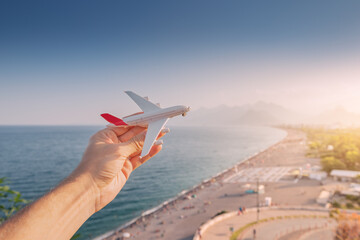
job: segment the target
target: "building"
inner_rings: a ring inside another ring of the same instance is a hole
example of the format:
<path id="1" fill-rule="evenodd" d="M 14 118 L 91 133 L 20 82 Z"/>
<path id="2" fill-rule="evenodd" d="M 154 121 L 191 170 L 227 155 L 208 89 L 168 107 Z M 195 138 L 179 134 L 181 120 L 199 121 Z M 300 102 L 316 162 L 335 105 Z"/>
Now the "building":
<path id="1" fill-rule="evenodd" d="M 329 198 L 331 197 L 331 193 L 328 191 L 324 191 L 323 189 L 320 194 L 316 200 L 317 203 L 324 206 L 328 203 Z"/>
<path id="2" fill-rule="evenodd" d="M 357 181 L 357 177 L 360 176 L 360 171 L 341 170 L 340 170 L 332 170 L 330 174 L 334 179 L 334 180 L 346 182 L 355 181 Z"/>
<path id="3" fill-rule="evenodd" d="M 319 171 L 315 172 L 310 172 L 309 177 L 311 179 L 321 181 L 327 178 L 327 173 L 323 171 Z"/>

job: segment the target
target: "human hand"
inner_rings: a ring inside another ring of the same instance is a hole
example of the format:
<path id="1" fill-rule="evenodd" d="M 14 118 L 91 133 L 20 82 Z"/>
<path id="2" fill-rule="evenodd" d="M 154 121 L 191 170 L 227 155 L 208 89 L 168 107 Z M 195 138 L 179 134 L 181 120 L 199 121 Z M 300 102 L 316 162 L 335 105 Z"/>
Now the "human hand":
<path id="1" fill-rule="evenodd" d="M 95 197 L 95 211 L 98 211 L 112 201 L 120 191 L 129 177 L 132 171 L 158 153 L 162 147 L 162 141 L 153 146 L 148 155 L 141 157 L 140 156 L 146 132 L 146 128 L 136 126 L 134 127 L 110 127 L 100 131 L 91 137 L 89 144 L 84 154 L 82 161 L 72 175 L 84 174 L 88 176 L 92 184 Z M 160 132 L 158 139 L 166 134 L 167 130 Z"/>
<path id="2" fill-rule="evenodd" d="M 145 137 L 146 128 L 138 127 L 128 127 L 116 128 L 103 129 L 91 137 L 89 144 L 79 165 L 69 176 L 56 187 L 46 194 L 20 211 L 4 223 L 0 225 L 0 239 L 16 240 L 21 239 L 35 239 L 44 240 L 49 238 L 62 240 L 69 239 L 91 215 L 105 206 L 115 198 L 126 182 L 133 170 L 142 164 L 160 151 L 162 147 L 161 143 L 152 147 L 148 155 L 140 159 L 140 155 Z M 162 137 L 167 131 L 162 131 L 158 137 Z"/>

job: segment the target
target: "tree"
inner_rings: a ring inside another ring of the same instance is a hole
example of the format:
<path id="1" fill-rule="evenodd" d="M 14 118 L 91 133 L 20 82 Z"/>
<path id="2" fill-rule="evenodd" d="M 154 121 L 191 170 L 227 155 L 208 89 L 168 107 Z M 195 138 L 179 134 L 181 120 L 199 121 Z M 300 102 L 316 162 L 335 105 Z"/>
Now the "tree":
<path id="1" fill-rule="evenodd" d="M 346 169 L 346 165 L 341 161 L 331 156 L 332 157 L 326 157 L 322 159 L 321 160 L 321 164 L 323 168 L 323 170 L 329 173 L 331 170 L 336 169 Z"/>
<path id="2" fill-rule="evenodd" d="M 18 192 L 13 190 L 7 185 L 5 185 L 5 178 L 0 178 L 0 224 L 5 221 L 19 210 L 26 204 L 28 203 L 28 201 L 22 198 L 21 194 Z"/>
<path id="3" fill-rule="evenodd" d="M 360 158 L 360 156 L 359 149 L 355 148 L 357 149 L 353 149 L 346 152 L 345 159 L 347 166 L 350 167 L 355 170 L 359 168 Z"/>
<path id="4" fill-rule="evenodd" d="M 359 239 L 360 237 L 360 217 L 356 213 L 350 214 L 344 212 L 338 214 L 337 219 L 338 225 L 335 232 L 335 239 L 338 240 L 352 240 Z"/>

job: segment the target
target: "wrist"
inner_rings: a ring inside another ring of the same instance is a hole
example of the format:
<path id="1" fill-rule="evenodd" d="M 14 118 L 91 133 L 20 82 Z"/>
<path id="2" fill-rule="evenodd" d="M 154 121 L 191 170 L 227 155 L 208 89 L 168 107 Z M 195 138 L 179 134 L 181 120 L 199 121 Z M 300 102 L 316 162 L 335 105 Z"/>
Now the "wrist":
<path id="1" fill-rule="evenodd" d="M 98 189 L 96 186 L 90 173 L 86 172 L 82 172 L 75 170 L 68 178 L 71 182 L 75 182 L 77 187 L 76 187 L 79 192 L 83 196 L 81 197 L 84 201 L 82 202 L 87 205 L 88 212 L 92 215 L 93 214 L 97 211 L 96 208 L 97 203 L 100 197 L 100 194 Z"/>

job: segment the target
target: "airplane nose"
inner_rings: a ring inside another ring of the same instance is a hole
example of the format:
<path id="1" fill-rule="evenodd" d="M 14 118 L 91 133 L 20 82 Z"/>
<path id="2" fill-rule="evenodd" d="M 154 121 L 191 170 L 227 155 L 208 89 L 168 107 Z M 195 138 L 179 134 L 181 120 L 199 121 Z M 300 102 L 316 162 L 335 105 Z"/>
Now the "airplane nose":
<path id="1" fill-rule="evenodd" d="M 185 109 L 183 110 L 185 110 L 182 114 L 182 116 L 186 116 L 187 112 L 190 111 L 191 108 L 189 107 L 185 107 Z"/>

